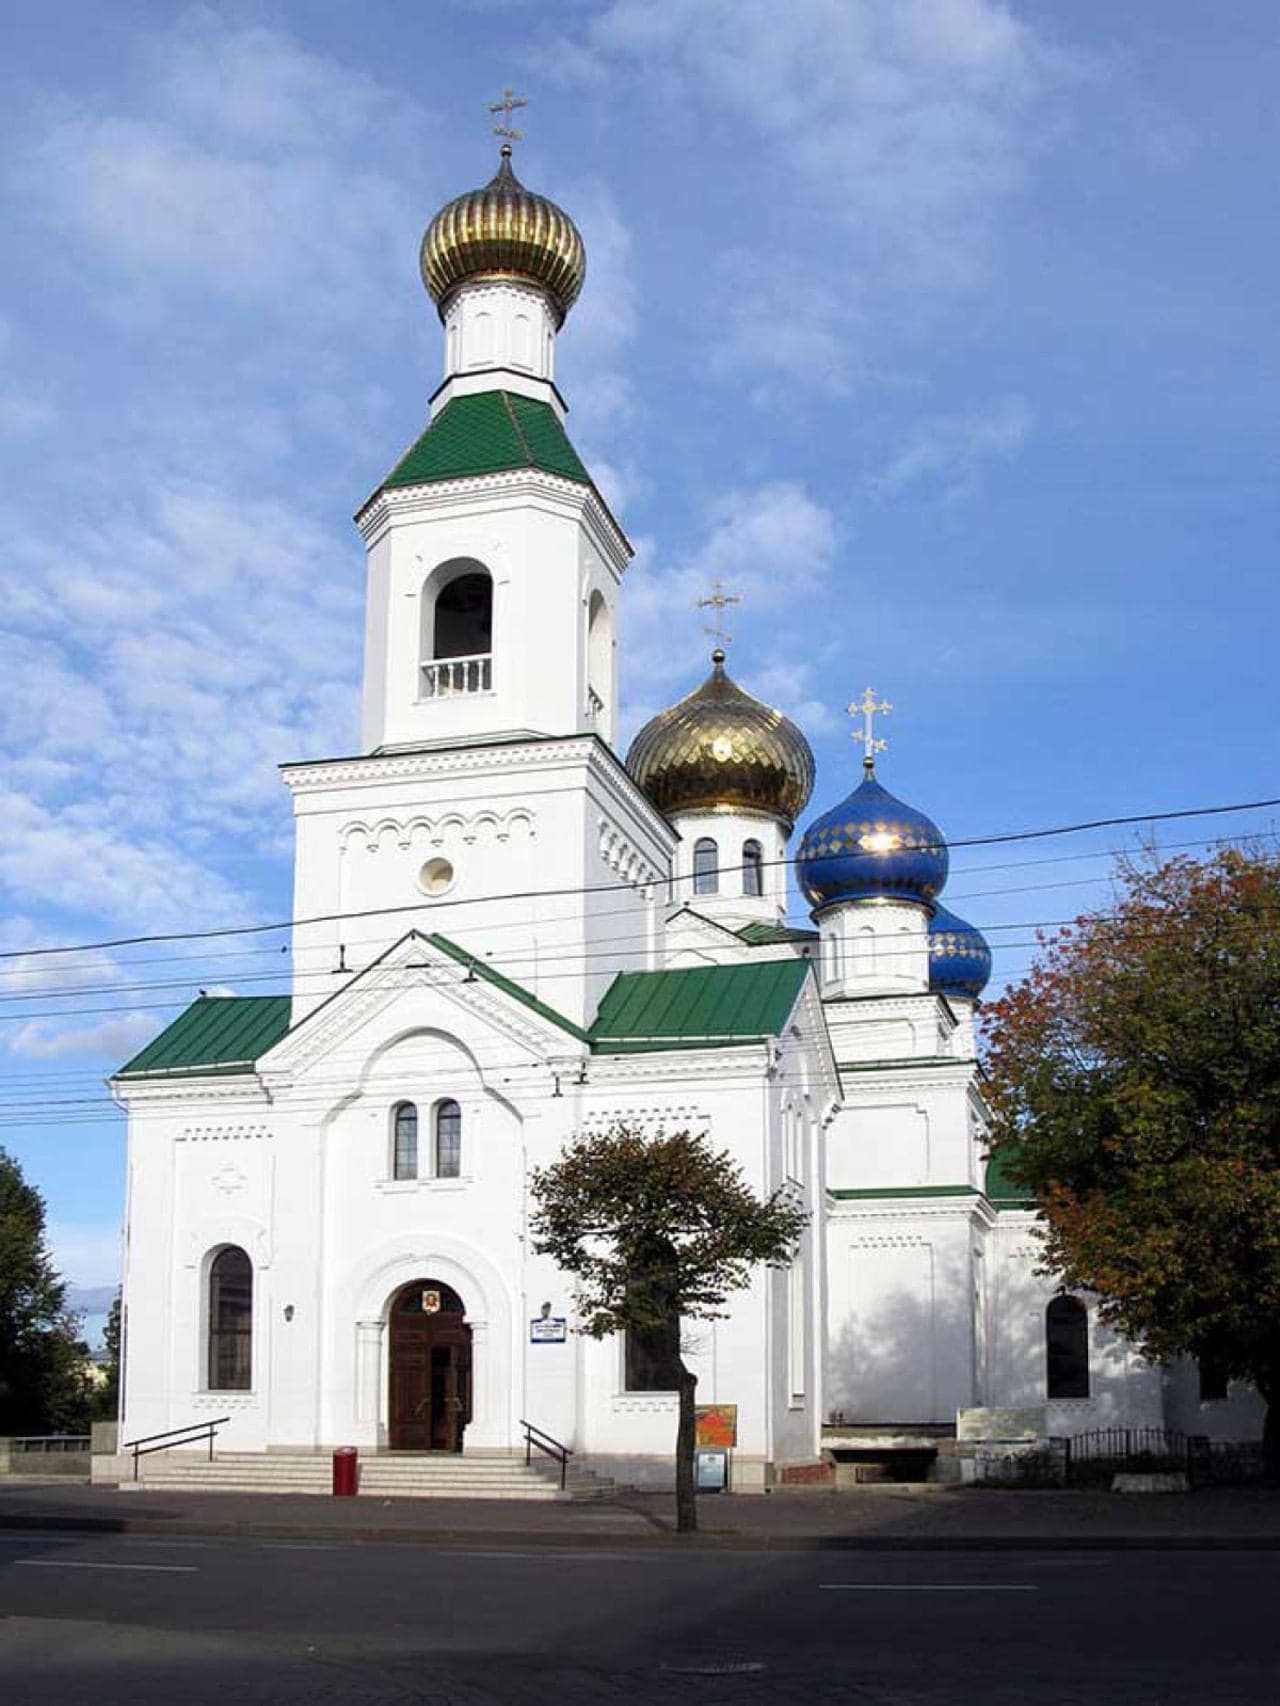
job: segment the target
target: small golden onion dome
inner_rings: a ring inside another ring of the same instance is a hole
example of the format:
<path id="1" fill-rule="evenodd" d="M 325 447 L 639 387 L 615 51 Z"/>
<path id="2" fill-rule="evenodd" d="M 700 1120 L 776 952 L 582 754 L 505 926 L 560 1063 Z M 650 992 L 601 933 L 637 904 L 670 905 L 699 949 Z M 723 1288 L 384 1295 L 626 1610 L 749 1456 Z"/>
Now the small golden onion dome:
<path id="1" fill-rule="evenodd" d="M 712 652 L 713 672 L 699 688 L 646 723 L 634 740 L 626 757 L 626 770 L 658 809 L 668 817 L 686 811 L 758 811 L 782 819 L 789 830 L 810 799 L 815 773 L 814 756 L 801 730 L 784 715 L 754 699 L 735 684 L 724 671 L 724 651 Z"/>
<path id="2" fill-rule="evenodd" d="M 487 185 L 455 198 L 437 213 L 423 237 L 419 261 L 424 285 L 443 316 L 449 295 L 463 282 L 486 278 L 522 278 L 541 286 L 552 301 L 559 325 L 581 291 L 586 269 L 585 250 L 580 233 L 571 219 L 552 201 L 528 190 L 517 180 L 511 165 L 511 147 L 503 144 L 498 172 Z"/>

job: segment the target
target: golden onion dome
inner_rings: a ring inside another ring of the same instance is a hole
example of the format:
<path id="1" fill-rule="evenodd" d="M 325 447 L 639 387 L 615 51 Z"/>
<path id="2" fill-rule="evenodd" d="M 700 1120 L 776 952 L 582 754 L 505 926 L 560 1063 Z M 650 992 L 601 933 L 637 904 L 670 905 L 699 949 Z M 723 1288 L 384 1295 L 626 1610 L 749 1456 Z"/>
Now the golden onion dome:
<path id="1" fill-rule="evenodd" d="M 626 770 L 658 809 L 668 817 L 687 811 L 759 811 L 784 820 L 789 830 L 808 802 L 816 773 L 813 754 L 803 733 L 787 717 L 746 694 L 725 672 L 723 650 L 712 652 L 713 671 L 700 687 L 647 723 L 634 739 L 626 758 Z"/>
<path id="2" fill-rule="evenodd" d="M 487 185 L 455 198 L 437 213 L 423 237 L 420 258 L 422 281 L 443 315 L 449 296 L 464 282 L 488 278 L 524 278 L 542 287 L 551 300 L 560 324 L 580 292 L 586 271 L 585 247 L 576 225 L 553 201 L 527 190 L 517 179 L 511 166 L 511 147 L 503 144 L 498 172 Z"/>

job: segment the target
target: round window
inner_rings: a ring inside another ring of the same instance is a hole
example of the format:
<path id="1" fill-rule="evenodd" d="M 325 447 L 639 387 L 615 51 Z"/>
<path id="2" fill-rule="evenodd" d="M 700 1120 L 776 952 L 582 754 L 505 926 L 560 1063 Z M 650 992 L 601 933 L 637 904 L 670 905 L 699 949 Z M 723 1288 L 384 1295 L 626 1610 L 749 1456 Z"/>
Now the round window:
<path id="1" fill-rule="evenodd" d="M 419 874 L 419 885 L 426 894 L 431 897 L 442 895 L 452 886 L 454 879 L 454 870 L 452 865 L 446 858 L 433 858 L 423 865 Z"/>

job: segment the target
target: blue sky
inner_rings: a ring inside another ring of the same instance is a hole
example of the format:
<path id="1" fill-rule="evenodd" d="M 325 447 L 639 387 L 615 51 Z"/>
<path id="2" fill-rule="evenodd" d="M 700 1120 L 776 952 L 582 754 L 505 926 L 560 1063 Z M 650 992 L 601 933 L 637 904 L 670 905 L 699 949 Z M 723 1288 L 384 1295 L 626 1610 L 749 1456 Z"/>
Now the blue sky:
<path id="1" fill-rule="evenodd" d="M 1150 0 L 1115 9 L 957 0 L 577 0 L 93 6 L 8 8 L 0 67 L 4 268 L 0 281 L 0 563 L 6 616 L 0 628 L 0 947 L 14 948 L 287 915 L 291 822 L 276 763 L 355 749 L 363 561 L 349 514 L 420 428 L 439 367 L 439 325 L 416 277 L 416 244 L 436 206 L 492 171 L 486 103 L 512 82 L 530 98 L 518 171 L 573 212 L 588 242 L 588 284 L 559 345 L 572 434 L 639 546 L 624 608 L 623 665 L 628 727 L 699 680 L 707 644 L 691 604 L 719 575 L 742 594 L 731 669 L 803 722 L 820 759 L 815 809 L 840 797 L 857 769 L 841 707 L 869 682 L 894 702 L 881 778 L 958 837 L 1280 794 L 1274 756 L 1278 392 L 1276 162 L 1280 37 L 1273 5 Z M 101 1079 L 201 986 L 262 990 L 279 964 L 240 941 L 218 957 L 165 964 L 158 949 L 9 964 L 0 977 L 0 1139 L 47 1195 L 58 1259 L 84 1285 L 114 1278 L 124 1142 Z M 956 853 L 948 899 L 994 932 L 1001 976 L 1027 965 L 1030 920 L 1063 918 L 1106 898 L 1111 834 Z M 1202 820 L 1165 831 L 1166 844 L 1214 834 Z M 1235 831 L 1270 829 L 1266 811 L 1228 820 Z"/>

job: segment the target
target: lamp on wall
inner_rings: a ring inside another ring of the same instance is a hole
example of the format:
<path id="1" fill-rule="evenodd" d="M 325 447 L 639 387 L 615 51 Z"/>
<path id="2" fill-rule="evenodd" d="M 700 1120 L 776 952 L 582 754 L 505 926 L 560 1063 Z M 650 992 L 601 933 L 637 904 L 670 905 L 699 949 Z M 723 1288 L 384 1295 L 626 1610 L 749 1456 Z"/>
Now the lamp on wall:
<path id="1" fill-rule="evenodd" d="M 294 1319 L 295 1309 L 294 1305 L 291 1303 L 284 1306 L 283 1313 L 285 1321 L 290 1323 Z"/>

